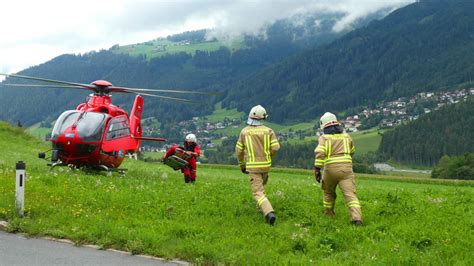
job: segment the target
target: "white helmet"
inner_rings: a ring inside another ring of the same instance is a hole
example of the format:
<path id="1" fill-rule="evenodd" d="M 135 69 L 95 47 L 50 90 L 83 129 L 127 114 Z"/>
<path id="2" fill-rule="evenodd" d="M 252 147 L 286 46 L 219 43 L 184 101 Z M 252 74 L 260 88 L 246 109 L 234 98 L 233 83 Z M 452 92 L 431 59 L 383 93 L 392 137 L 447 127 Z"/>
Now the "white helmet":
<path id="1" fill-rule="evenodd" d="M 263 120 L 267 118 L 268 116 L 266 111 L 265 108 L 260 105 L 256 105 L 258 106 L 254 106 L 250 111 L 248 118 L 258 120 Z"/>
<path id="2" fill-rule="evenodd" d="M 196 143 L 197 141 L 197 139 L 195 135 L 193 134 L 188 134 L 187 136 L 186 134 L 185 141 L 192 142 Z"/>
<path id="3" fill-rule="evenodd" d="M 320 125 L 321 129 L 323 129 L 329 126 L 335 125 L 339 125 L 340 124 L 337 120 L 337 118 L 333 113 L 327 112 L 320 118 Z"/>

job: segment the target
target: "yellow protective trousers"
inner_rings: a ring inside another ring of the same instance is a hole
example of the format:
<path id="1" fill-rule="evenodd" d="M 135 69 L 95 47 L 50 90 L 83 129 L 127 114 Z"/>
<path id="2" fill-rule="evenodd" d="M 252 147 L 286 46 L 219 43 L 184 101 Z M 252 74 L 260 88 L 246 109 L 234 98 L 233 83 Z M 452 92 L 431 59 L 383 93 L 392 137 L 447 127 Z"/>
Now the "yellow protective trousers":
<path id="1" fill-rule="evenodd" d="M 257 204 L 264 216 L 273 211 L 272 205 L 266 196 L 264 191 L 264 187 L 266 184 L 268 180 L 268 172 L 250 172 L 249 175 L 249 180 L 251 184 L 253 196 L 257 203 Z"/>
<path id="2" fill-rule="evenodd" d="M 334 215 L 334 209 L 336 197 L 336 188 L 338 184 L 343 194 L 352 222 L 357 220 L 362 221 L 362 215 L 360 203 L 357 197 L 355 182 L 355 177 L 353 172 L 351 163 L 334 163 L 332 164 L 325 165 L 323 173 L 322 184 L 322 188 L 324 193 L 323 198 L 323 203 L 325 214 L 330 216 Z"/>

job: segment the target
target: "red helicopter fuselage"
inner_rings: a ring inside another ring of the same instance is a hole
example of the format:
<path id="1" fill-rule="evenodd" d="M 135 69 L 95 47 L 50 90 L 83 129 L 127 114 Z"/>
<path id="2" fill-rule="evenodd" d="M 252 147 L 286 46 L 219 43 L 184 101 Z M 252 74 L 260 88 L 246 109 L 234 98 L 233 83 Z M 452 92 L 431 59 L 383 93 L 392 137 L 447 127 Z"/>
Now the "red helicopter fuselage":
<path id="1" fill-rule="evenodd" d="M 8 83 L 2 85 L 13 87 L 39 87 L 61 89 L 88 90 L 94 92 L 86 102 L 77 106 L 75 110 L 69 110 L 62 113 L 55 123 L 51 136 L 52 145 L 51 160 L 51 166 L 68 165 L 108 170 L 119 167 L 127 153 L 134 153 L 138 151 L 142 140 L 159 141 L 166 141 L 166 139 L 142 137 L 141 119 L 143 110 L 143 99 L 141 95 L 169 100 L 193 103 L 199 103 L 192 100 L 155 94 L 159 93 L 197 94 L 206 95 L 217 95 L 213 93 L 190 91 L 119 87 L 105 80 L 98 80 L 89 84 L 65 81 L 36 77 L 14 74 L 8 74 L 0 73 L 0 75 L 9 78 L 16 78 L 38 82 L 45 82 L 50 84 L 30 84 Z M 137 95 L 130 115 L 122 109 L 112 104 L 111 99 L 111 93 L 128 93 Z M 45 159 L 45 153 L 38 153 L 39 157 Z"/>
<path id="2" fill-rule="evenodd" d="M 138 151 L 141 140 L 147 140 L 164 141 L 164 139 L 156 138 L 142 138 L 141 121 L 143 106 L 143 98 L 139 95 L 137 95 L 130 115 L 122 109 L 112 104 L 110 95 L 98 95 L 92 94 L 87 102 L 79 105 L 76 109 L 63 112 L 57 120 L 53 129 L 51 137 L 53 149 L 52 164 L 65 165 L 72 165 L 78 167 L 84 166 L 101 169 L 111 169 L 119 167 L 127 153 L 134 153 Z M 106 81 L 96 81 L 94 84 L 106 85 L 111 84 Z"/>

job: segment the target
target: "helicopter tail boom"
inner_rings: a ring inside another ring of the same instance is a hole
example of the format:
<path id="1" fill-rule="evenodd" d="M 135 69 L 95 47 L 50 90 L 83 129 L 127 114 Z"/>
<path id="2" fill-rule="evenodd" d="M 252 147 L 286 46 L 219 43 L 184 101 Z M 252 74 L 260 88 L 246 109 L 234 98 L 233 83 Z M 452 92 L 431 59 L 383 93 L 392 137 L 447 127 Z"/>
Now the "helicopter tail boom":
<path id="1" fill-rule="evenodd" d="M 138 140 L 153 141 L 159 141 L 163 142 L 168 140 L 164 138 L 160 138 L 144 137 L 132 137 Z"/>

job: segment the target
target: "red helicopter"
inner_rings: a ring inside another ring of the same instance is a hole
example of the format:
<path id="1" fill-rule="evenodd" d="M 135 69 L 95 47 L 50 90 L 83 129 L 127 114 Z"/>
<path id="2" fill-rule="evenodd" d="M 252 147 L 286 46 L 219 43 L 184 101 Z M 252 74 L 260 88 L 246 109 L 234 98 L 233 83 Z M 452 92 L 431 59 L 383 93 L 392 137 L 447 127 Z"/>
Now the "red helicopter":
<path id="1" fill-rule="evenodd" d="M 142 140 L 153 141 L 167 141 L 163 138 L 151 138 L 142 136 L 141 120 L 143 111 L 144 101 L 141 95 L 193 103 L 197 103 L 191 100 L 146 93 L 154 92 L 188 93 L 210 95 L 215 95 L 215 93 L 173 90 L 161 90 L 134 88 L 118 87 L 105 80 L 98 80 L 89 84 L 85 84 L 56 80 L 21 75 L 0 73 L 0 75 L 12 78 L 18 78 L 37 81 L 47 82 L 59 85 L 17 84 L 2 84 L 6 86 L 81 89 L 89 90 L 93 92 L 85 103 L 78 105 L 75 110 L 69 110 L 62 113 L 56 121 L 52 131 L 51 138 L 52 146 L 49 166 L 72 166 L 76 168 L 83 168 L 111 171 L 118 169 L 127 153 L 134 153 L 138 151 Z M 111 94 L 116 92 L 137 94 L 130 115 L 122 109 L 112 104 Z M 39 153 L 40 158 L 46 159 L 45 153 Z"/>

